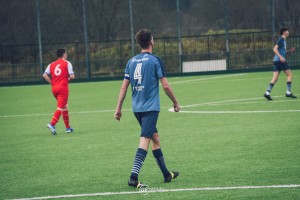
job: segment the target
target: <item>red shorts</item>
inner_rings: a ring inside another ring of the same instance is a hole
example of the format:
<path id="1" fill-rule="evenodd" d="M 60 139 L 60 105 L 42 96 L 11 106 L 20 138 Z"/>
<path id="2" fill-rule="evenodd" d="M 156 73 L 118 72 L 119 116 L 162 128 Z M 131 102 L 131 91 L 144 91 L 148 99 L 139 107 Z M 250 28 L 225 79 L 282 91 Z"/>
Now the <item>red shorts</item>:
<path id="1" fill-rule="evenodd" d="M 68 100 L 68 91 L 62 90 L 52 90 L 52 92 L 54 96 L 57 100 L 57 107 L 61 108 L 65 108 L 67 104 Z"/>

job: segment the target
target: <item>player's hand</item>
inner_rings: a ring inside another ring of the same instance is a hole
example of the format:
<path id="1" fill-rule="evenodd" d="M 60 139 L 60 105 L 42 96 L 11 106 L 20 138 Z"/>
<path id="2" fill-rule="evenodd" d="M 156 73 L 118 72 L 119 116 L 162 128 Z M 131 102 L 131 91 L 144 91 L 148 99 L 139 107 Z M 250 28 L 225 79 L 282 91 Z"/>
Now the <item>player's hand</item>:
<path id="1" fill-rule="evenodd" d="M 285 58 L 281 56 L 280 59 L 281 63 L 285 63 L 286 62 Z"/>
<path id="2" fill-rule="evenodd" d="M 173 105 L 174 109 L 175 112 L 179 112 L 180 110 L 181 109 L 179 104 L 177 103 Z"/>
<path id="3" fill-rule="evenodd" d="M 114 115 L 115 119 L 119 121 L 120 121 L 122 114 L 122 112 L 120 111 L 116 111 Z"/>
<path id="4" fill-rule="evenodd" d="M 293 47 L 292 46 L 289 50 L 289 52 L 293 53 L 293 51 L 294 53 L 296 49 Z"/>

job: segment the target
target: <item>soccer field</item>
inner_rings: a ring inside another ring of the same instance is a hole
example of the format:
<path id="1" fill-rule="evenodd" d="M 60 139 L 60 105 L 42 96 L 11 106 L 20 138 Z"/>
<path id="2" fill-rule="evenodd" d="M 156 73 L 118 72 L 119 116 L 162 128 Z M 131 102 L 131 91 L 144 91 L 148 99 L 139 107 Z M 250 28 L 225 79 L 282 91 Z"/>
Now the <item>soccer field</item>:
<path id="1" fill-rule="evenodd" d="M 163 178 L 150 149 L 139 176 L 140 181 L 147 183 L 150 187 L 145 192 L 128 187 L 127 183 L 131 170 L 135 153 L 138 146 L 140 128 L 131 110 L 130 90 L 124 103 L 122 120 L 118 123 L 113 116 L 121 84 L 121 81 L 113 81 L 70 84 L 69 108 L 71 125 L 75 131 L 71 134 L 66 134 L 62 118 L 56 126 L 58 136 L 53 136 L 46 127 L 50 120 L 56 107 L 49 85 L 6 87 L 0 87 L 0 129 L 1 133 L 0 146 L 0 199 L 17 199 L 22 198 L 41 199 L 46 198 L 69 199 L 73 197 L 77 199 L 226 199 L 300 199 L 300 99 L 289 99 L 285 97 L 286 79 L 285 74 L 281 75 L 271 94 L 274 100 L 269 102 L 262 97 L 272 76 L 272 72 L 228 74 L 168 78 L 182 109 L 180 113 L 168 112 L 173 105 L 161 88 L 161 109 L 158 125 L 164 156 L 169 170 L 178 170 L 181 175 L 172 183 L 163 183 Z M 292 90 L 295 95 L 300 97 L 300 71 L 295 69 Z"/>

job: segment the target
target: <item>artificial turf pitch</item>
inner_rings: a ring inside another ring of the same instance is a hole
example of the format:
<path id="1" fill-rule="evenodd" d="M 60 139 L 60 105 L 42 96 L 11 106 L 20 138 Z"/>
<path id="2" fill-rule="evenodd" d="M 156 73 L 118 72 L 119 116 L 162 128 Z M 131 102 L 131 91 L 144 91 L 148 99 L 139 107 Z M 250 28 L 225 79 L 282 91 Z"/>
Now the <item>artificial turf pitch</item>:
<path id="1" fill-rule="evenodd" d="M 46 126 L 49 122 L 56 107 L 49 85 L 6 87 L 0 87 L 0 199 L 8 199 L 69 195 L 81 195 L 76 199 L 296 199 L 300 198 L 300 71 L 295 69 L 292 90 L 298 99 L 285 98 L 286 78 L 282 73 L 271 94 L 275 101 L 269 102 L 262 97 L 272 76 L 271 72 L 172 77 L 169 81 L 182 107 L 182 112 L 176 113 L 167 111 L 173 105 L 160 87 L 161 99 L 161 110 L 158 122 L 158 129 L 167 166 L 171 170 L 178 170 L 181 175 L 172 183 L 163 183 L 163 178 L 150 149 L 138 178 L 150 186 L 148 193 L 140 193 L 127 185 L 134 157 L 139 141 L 140 128 L 131 110 L 131 93 L 130 88 L 123 106 L 123 116 L 120 122 L 116 121 L 113 116 L 121 84 L 121 81 L 74 83 L 70 84 L 69 108 L 71 126 L 76 130 L 71 134 L 66 134 L 62 118 L 56 126 L 58 136 L 52 136 Z M 298 185 L 294 187 L 227 189 L 223 187 L 260 186 L 279 186 Z M 211 190 L 199 190 L 199 188 L 214 188 Z M 61 199 L 70 199 L 70 196 L 61 196 Z M 170 190 L 164 193 L 159 190 Z M 83 194 L 95 194 L 89 196 Z"/>

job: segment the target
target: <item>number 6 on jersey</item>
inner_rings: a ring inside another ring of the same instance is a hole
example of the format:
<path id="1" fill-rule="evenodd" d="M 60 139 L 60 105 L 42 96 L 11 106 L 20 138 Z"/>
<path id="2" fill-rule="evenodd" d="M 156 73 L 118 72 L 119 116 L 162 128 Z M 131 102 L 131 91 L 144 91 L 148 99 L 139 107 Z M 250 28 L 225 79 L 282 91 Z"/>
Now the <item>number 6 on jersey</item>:
<path id="1" fill-rule="evenodd" d="M 59 64 L 55 67 L 54 72 L 54 73 L 57 77 L 58 76 L 61 74 L 62 70 L 60 68 L 60 64 Z"/>

